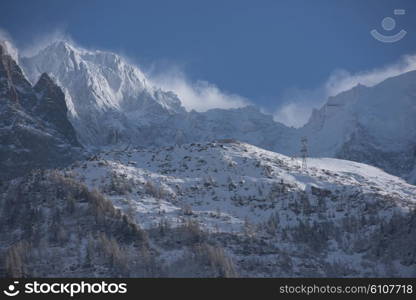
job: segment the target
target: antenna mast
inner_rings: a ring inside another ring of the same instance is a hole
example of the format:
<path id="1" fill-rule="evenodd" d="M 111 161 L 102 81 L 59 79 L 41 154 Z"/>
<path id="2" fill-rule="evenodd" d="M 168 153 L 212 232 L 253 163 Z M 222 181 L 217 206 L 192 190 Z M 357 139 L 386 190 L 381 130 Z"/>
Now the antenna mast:
<path id="1" fill-rule="evenodd" d="M 305 171 L 307 170 L 307 162 L 308 150 L 308 146 L 307 148 L 308 142 L 307 137 L 302 137 L 301 140 L 301 149 L 300 151 L 302 159 L 302 170 Z"/>

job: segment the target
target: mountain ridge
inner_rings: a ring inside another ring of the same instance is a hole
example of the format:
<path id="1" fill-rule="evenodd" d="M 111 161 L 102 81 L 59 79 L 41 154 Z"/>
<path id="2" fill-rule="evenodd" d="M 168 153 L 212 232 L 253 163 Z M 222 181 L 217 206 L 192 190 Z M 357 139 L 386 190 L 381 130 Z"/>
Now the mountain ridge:
<path id="1" fill-rule="evenodd" d="M 135 81 L 146 92 L 131 92 L 129 84 L 123 86 L 122 68 L 113 66 L 121 62 L 122 58 L 116 54 L 99 51 L 79 50 L 74 46 L 64 42 L 58 42 L 31 57 L 21 58 L 22 64 L 31 79 L 41 71 L 49 71 L 66 90 L 68 107 L 73 107 L 70 119 L 77 131 L 83 146 L 90 147 L 139 145 L 144 147 L 170 145 L 211 140 L 223 138 L 234 138 L 277 152 L 293 156 L 299 155 L 301 145 L 300 141 L 303 136 L 308 137 L 308 148 L 310 156 L 343 158 L 374 165 L 382 168 L 388 172 L 408 179 L 416 162 L 416 122 L 412 117 L 416 111 L 415 105 L 416 93 L 416 71 L 412 71 L 387 79 L 372 87 L 360 85 L 330 98 L 321 108 L 314 110 L 307 124 L 298 129 L 290 128 L 273 120 L 271 116 L 263 114 L 257 109 L 250 107 L 235 109 L 213 109 L 206 112 L 186 111 L 182 106 L 178 97 L 173 93 L 145 85 L 147 76 L 136 67 L 131 66 Z M 105 102 L 98 96 L 100 91 L 108 91 L 109 86 L 115 86 L 119 89 L 117 93 L 106 93 Z M 54 59 L 54 52 L 61 47 L 65 48 L 66 59 Z M 127 90 L 128 100 L 121 102 L 119 93 L 123 88 Z M 101 105 L 96 104 L 113 103 L 103 115 Z M 82 53 L 95 63 L 88 65 L 78 53 Z M 91 78 L 84 69 L 92 71 L 99 80 Z M 71 72 L 59 70 L 70 64 Z M 85 86 L 85 82 L 92 82 L 91 87 Z M 78 103 L 76 110 L 73 103 Z M 70 87 L 77 92 L 69 91 Z"/>

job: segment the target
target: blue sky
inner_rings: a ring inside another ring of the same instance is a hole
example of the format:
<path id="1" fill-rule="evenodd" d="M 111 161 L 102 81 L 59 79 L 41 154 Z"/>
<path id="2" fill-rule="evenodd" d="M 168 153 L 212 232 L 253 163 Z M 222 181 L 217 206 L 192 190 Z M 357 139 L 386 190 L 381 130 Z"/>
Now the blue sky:
<path id="1" fill-rule="evenodd" d="M 213 84 L 221 91 L 238 95 L 270 111 L 283 106 L 293 100 L 305 104 L 309 97 L 311 106 L 319 104 L 318 98 L 325 96 L 322 87 L 342 69 L 350 75 L 397 63 L 403 55 L 416 54 L 416 2 L 412 0 L 335 0 L 215 1 L 186 1 L 182 0 L 168 1 L 132 1 L 78 0 L 45 1 L 2 0 L 0 4 L 0 28 L 9 34 L 19 49 L 32 45 L 45 36 L 57 31 L 70 36 L 80 45 L 90 48 L 109 49 L 126 55 L 148 70 L 158 74 L 173 67 L 180 69 L 189 81 L 203 80 Z M 397 43 L 387 44 L 376 41 L 369 33 L 373 28 L 387 34 L 381 27 L 381 19 L 388 16 L 394 17 L 398 25 L 393 33 L 402 29 L 408 30 L 407 36 Z M 392 11 L 396 8 L 406 9 L 406 16 L 394 16 Z"/>

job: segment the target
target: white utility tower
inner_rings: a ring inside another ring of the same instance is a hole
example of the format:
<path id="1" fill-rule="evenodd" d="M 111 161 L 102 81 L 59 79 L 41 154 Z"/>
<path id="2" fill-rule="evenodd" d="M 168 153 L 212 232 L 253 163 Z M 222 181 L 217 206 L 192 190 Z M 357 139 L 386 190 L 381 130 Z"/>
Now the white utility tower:
<path id="1" fill-rule="evenodd" d="M 301 140 L 301 150 L 300 150 L 302 161 L 302 170 L 306 171 L 307 169 L 307 165 L 308 147 L 308 142 L 307 137 L 302 137 Z"/>

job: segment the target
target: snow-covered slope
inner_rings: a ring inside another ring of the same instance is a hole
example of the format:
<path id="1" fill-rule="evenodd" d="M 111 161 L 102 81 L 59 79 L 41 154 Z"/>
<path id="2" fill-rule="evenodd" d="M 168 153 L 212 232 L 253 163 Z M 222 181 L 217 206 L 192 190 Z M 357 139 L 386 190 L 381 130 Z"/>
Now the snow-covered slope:
<path id="1" fill-rule="evenodd" d="M 230 215 L 230 222 L 222 225 L 241 225 L 248 214 L 257 221 L 266 219 L 272 212 L 278 198 L 272 199 L 272 190 L 281 184 L 286 188 L 286 192 L 303 193 L 310 193 L 313 188 L 324 190 L 331 194 L 349 187 L 343 193 L 351 193 L 388 195 L 395 194 L 401 200 L 396 204 L 407 206 L 416 201 L 416 187 L 406 184 L 403 180 L 388 174 L 377 168 L 354 162 L 328 158 L 308 159 L 309 169 L 305 172 L 300 169 L 300 160 L 264 150 L 247 144 L 231 141 L 228 143 L 216 142 L 158 149 L 117 151 L 100 154 L 77 168 L 75 172 L 86 178 L 88 186 L 103 190 L 110 189 L 112 184 L 117 185 L 117 180 L 124 178 L 131 186 L 132 192 L 136 199 L 142 201 L 142 197 L 146 192 L 146 184 L 149 182 L 166 194 L 167 198 L 180 199 L 177 206 L 166 203 L 167 216 L 176 216 L 181 205 L 190 205 L 203 215 L 218 208 L 225 214 Z M 157 208 L 150 205 L 139 218 L 142 222 L 153 219 L 153 214 L 148 211 Z M 238 207 L 239 200 L 253 209 L 250 213 L 246 207 Z M 236 195 L 240 200 L 230 199 Z M 139 207 L 145 203 L 138 203 Z M 257 207 L 262 202 L 266 203 Z M 157 218 L 152 221 L 158 222 Z"/>
<path id="2" fill-rule="evenodd" d="M 308 160 L 308 170 L 301 170 L 300 160 L 264 150 L 251 145 L 227 140 L 221 140 L 216 142 L 143 150 L 111 151 L 94 156 L 87 161 L 72 165 L 63 172 L 104 193 L 111 201 L 144 228 L 151 231 L 163 224 L 173 229 L 190 220 L 199 224 L 203 231 L 218 237 L 220 243 L 237 263 L 241 273 L 247 276 L 308 276 L 301 271 L 307 264 L 308 274 L 329 275 L 329 268 L 342 268 L 345 276 L 384 275 L 389 274 L 410 275 L 415 263 L 407 261 L 404 254 L 398 250 L 397 254 L 388 256 L 389 247 L 379 247 L 379 235 L 383 227 L 394 226 L 397 218 L 403 220 L 411 216 L 416 204 L 416 187 L 375 167 L 349 161 L 326 158 Z M 170 257 L 175 254 L 167 248 L 161 247 L 162 256 Z M 246 238 L 252 239 L 254 249 L 244 252 L 247 242 Z M 291 266 L 284 266 L 282 258 L 291 256 Z M 220 236 L 232 235 L 224 241 Z M 374 256 L 374 251 L 380 251 L 380 256 Z M 258 261 L 257 267 L 252 266 L 253 261 Z"/>

